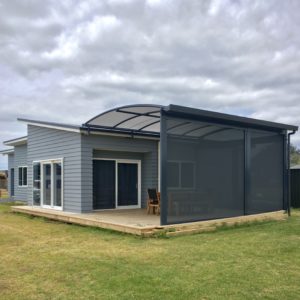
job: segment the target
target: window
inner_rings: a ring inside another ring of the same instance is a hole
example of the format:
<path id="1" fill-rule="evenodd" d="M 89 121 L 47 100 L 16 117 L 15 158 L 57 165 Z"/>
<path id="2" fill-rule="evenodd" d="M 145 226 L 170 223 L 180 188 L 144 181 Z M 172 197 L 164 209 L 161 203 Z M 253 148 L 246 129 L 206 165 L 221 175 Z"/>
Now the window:
<path id="1" fill-rule="evenodd" d="M 181 165 L 181 187 L 184 188 L 194 188 L 194 176 L 195 178 L 194 170 L 194 163 L 188 162 L 182 162 Z"/>
<path id="2" fill-rule="evenodd" d="M 19 178 L 19 185 L 20 187 L 25 186 L 27 186 L 27 167 L 20 167 L 18 168 Z"/>
<path id="3" fill-rule="evenodd" d="M 168 169 L 170 176 L 169 174 L 168 181 L 168 186 L 171 187 L 179 187 L 180 185 L 180 168 L 179 170 L 180 164 L 177 162 L 168 162 Z"/>
<path id="4" fill-rule="evenodd" d="M 168 181 L 168 187 L 173 188 L 193 189 L 195 185 L 195 165 L 193 162 L 177 161 L 169 161 L 168 164 L 168 174 L 169 172 Z"/>

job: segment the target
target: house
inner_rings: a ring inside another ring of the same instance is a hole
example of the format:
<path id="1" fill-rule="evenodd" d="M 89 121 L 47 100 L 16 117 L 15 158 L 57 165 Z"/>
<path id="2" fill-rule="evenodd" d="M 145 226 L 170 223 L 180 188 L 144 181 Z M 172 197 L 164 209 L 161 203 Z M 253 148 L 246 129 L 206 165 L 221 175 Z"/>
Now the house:
<path id="1" fill-rule="evenodd" d="M 146 104 L 118 107 L 100 114 L 83 124 L 78 126 L 65 124 L 23 119 L 18 120 L 27 124 L 27 136 L 7 141 L 3 144 L 14 147 L 1 152 L 8 156 L 9 181 L 9 195 L 32 206 L 68 212 L 83 213 L 109 209 L 113 210 L 145 208 L 147 204 L 147 188 L 157 188 L 161 193 L 161 205 L 160 224 L 162 225 L 256 214 L 289 209 L 288 172 L 288 154 L 289 138 L 299 127 L 174 105 L 163 106 Z"/>

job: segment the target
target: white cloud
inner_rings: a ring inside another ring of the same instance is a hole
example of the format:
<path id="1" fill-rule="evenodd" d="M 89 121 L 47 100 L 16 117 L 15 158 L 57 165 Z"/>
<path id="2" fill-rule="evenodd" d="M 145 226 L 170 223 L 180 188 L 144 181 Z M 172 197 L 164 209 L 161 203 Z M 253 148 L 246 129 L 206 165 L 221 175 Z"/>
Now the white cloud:
<path id="1" fill-rule="evenodd" d="M 120 25 L 121 23 L 115 16 L 111 15 L 105 16 L 95 16 L 92 21 L 88 21 L 80 24 L 73 30 L 67 33 L 62 33 L 57 39 L 57 47 L 49 52 L 49 51 L 42 54 L 45 58 L 54 59 L 66 59 L 70 58 L 75 57 L 78 53 L 80 46 L 89 43 L 93 43 L 99 38 L 101 34 L 114 28 Z"/>
<path id="2" fill-rule="evenodd" d="M 163 2 L 162 0 L 148 0 L 146 1 L 147 5 L 150 5 L 148 6 L 153 7 L 161 5 Z"/>

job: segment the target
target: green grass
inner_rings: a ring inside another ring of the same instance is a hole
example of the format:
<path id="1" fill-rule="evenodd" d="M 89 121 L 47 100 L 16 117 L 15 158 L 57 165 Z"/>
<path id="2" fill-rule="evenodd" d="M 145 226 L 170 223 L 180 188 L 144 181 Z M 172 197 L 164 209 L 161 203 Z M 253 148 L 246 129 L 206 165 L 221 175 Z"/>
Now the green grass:
<path id="1" fill-rule="evenodd" d="M 36 218 L 10 212 L 9 204 L 0 204 L 0 299 L 164 299 L 300 299 L 300 210 L 293 211 L 293 216 L 286 221 L 270 222 L 238 227 L 209 233 L 170 238 L 143 238 L 92 228 L 69 225 L 40 218 Z"/>

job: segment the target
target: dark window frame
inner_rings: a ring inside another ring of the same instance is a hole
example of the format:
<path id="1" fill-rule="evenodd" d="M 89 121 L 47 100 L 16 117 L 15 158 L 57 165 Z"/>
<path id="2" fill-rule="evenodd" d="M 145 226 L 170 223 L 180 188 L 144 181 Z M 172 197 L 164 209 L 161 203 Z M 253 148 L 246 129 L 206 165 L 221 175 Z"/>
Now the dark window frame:
<path id="1" fill-rule="evenodd" d="M 177 164 L 178 166 L 178 173 L 179 171 L 178 178 L 178 186 L 167 186 L 170 188 L 175 190 L 177 189 L 190 190 L 194 190 L 195 188 L 196 163 L 193 161 L 183 160 L 185 161 L 177 160 L 168 160 L 167 163 Z M 193 167 L 193 175 L 192 186 L 188 187 L 184 187 L 182 184 L 182 164 L 191 164 Z"/>

